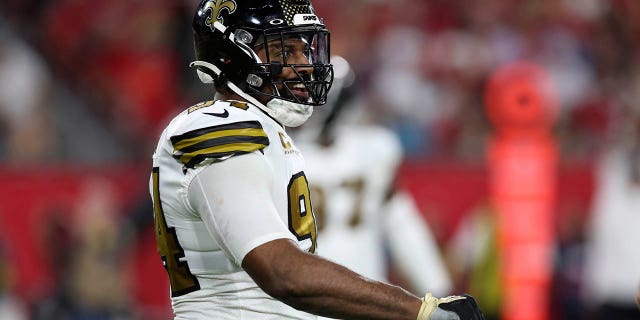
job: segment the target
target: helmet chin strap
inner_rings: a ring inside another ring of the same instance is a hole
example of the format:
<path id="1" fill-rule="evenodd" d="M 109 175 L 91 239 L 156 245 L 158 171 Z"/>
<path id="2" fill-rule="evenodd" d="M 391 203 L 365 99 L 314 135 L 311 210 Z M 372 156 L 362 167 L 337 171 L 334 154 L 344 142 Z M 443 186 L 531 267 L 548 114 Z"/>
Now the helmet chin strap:
<path id="1" fill-rule="evenodd" d="M 263 104 L 253 97 L 246 93 L 233 83 L 231 81 L 227 81 L 226 85 L 235 93 L 256 106 L 286 127 L 296 127 L 301 125 L 310 117 L 313 112 L 313 107 L 308 105 L 294 103 L 275 98 L 271 99 L 267 104 Z M 208 62 L 202 61 L 193 61 L 190 65 L 190 67 L 196 66 L 208 69 L 218 76 L 223 72 L 218 67 Z M 200 70 L 196 71 L 202 83 L 215 83 L 212 76 Z"/>

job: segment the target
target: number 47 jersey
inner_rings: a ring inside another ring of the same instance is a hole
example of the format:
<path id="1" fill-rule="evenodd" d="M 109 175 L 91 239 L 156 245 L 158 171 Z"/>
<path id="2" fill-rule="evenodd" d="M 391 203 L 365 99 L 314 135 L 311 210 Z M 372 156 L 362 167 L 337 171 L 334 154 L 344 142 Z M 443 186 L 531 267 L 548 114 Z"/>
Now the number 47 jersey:
<path id="1" fill-rule="evenodd" d="M 150 181 L 150 189 L 154 205 L 155 229 L 159 255 L 170 279 L 172 304 L 176 319 L 316 319 L 316 317 L 292 308 L 264 293 L 241 267 L 244 256 L 260 245 L 275 239 L 292 239 L 303 250 L 314 252 L 316 245 L 316 225 L 310 202 L 308 183 L 303 170 L 304 159 L 282 127 L 252 104 L 234 101 L 211 101 L 198 104 L 184 111 L 171 121 L 162 134 L 153 158 L 153 169 Z"/>

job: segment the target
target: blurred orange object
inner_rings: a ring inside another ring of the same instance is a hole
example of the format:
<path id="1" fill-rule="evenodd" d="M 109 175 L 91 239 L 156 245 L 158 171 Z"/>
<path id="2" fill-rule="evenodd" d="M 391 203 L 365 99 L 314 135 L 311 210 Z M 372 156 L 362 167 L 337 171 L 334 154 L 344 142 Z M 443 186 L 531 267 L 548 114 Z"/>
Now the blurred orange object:
<path id="1" fill-rule="evenodd" d="M 545 70 L 531 62 L 517 62 L 499 68 L 488 83 L 485 99 L 488 114 L 497 131 L 487 149 L 489 172 L 489 190 L 491 199 L 497 213 L 498 238 L 501 258 L 500 264 L 501 282 L 503 292 L 501 314 L 504 320 L 549 320 L 549 289 L 552 271 L 552 254 L 554 239 L 553 209 L 555 202 L 557 170 L 557 155 L 556 144 L 550 132 L 557 115 L 557 105 L 553 92 L 553 87 Z"/>
<path id="2" fill-rule="evenodd" d="M 547 135 L 557 117 L 558 105 L 553 84 L 547 72 L 541 67 L 531 62 L 521 61 L 501 67 L 490 77 L 485 93 L 485 103 L 489 117 L 500 135 L 521 135 L 530 137 L 534 135 Z"/>

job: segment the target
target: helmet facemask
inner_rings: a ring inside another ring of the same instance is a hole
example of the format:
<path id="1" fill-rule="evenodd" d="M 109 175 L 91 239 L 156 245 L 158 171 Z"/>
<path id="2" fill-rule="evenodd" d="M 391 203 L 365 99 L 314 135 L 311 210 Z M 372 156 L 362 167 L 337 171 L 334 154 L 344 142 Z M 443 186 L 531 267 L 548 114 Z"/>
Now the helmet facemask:
<path id="1" fill-rule="evenodd" d="M 299 104 L 314 106 L 323 105 L 326 101 L 327 95 L 333 79 L 333 72 L 329 59 L 329 34 L 325 29 L 314 26 L 285 31 L 274 31 L 264 30 L 253 45 L 254 51 L 260 56 L 262 61 L 256 63 L 251 70 L 247 78 L 247 88 L 249 92 L 255 95 L 279 99 Z"/>

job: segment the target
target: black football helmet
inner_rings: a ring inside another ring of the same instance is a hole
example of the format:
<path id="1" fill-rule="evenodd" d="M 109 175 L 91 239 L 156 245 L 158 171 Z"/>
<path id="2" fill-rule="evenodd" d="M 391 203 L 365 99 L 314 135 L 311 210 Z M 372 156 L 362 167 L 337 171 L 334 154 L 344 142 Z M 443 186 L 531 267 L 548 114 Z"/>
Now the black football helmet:
<path id="1" fill-rule="evenodd" d="M 301 105 L 316 106 L 324 104 L 333 79 L 333 69 L 330 63 L 329 47 L 330 43 L 329 32 L 317 15 L 309 0 L 202 0 L 198 7 L 193 22 L 195 49 L 197 61 L 191 64 L 197 66 L 200 79 L 204 82 L 214 82 L 216 86 L 225 85 L 234 91 L 240 90 L 254 97 L 260 95 L 282 100 Z M 304 54 L 309 64 L 300 64 L 288 63 L 285 41 L 292 37 L 302 40 L 305 44 Z M 257 48 L 268 48 L 268 43 L 281 45 L 281 56 L 270 57 L 267 50 L 266 61 L 262 61 L 256 53 Z M 291 68 L 295 77 L 291 79 L 278 78 L 285 68 Z M 303 96 L 294 94 L 295 90 L 300 90 L 302 85 L 307 94 Z M 272 90 L 264 90 L 267 85 Z"/>

